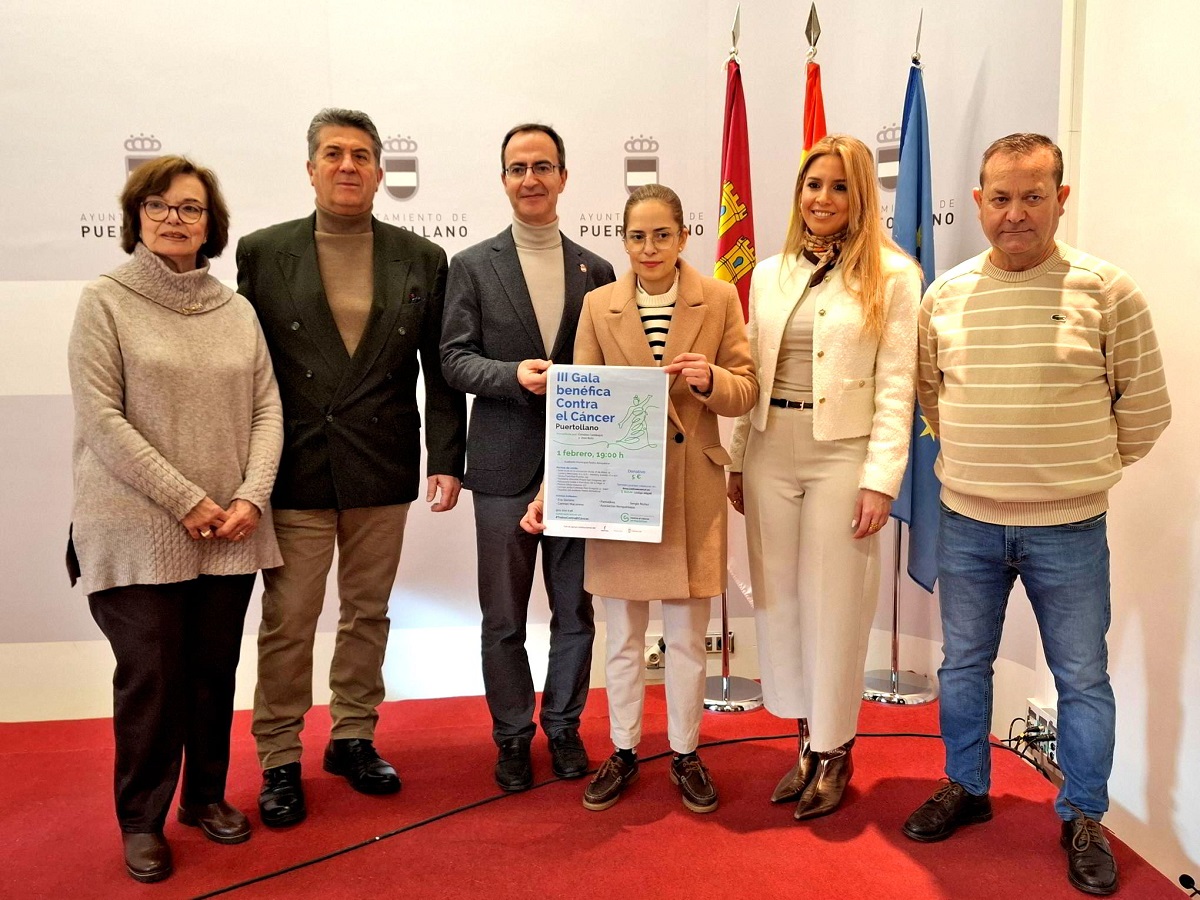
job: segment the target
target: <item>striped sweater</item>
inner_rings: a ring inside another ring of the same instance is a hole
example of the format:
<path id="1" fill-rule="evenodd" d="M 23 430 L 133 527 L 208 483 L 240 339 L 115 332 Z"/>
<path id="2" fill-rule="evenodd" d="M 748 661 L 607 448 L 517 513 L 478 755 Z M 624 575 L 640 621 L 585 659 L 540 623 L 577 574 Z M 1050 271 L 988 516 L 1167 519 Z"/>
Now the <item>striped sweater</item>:
<path id="1" fill-rule="evenodd" d="M 1145 299 L 1132 279 L 1119 268 L 1059 242 L 1052 257 L 1033 269 L 1011 273 L 990 264 L 987 251 L 942 275 L 926 292 L 920 310 L 918 400 L 941 445 L 935 470 L 943 484 L 942 501 L 955 512 L 986 522 L 1008 525 L 1056 525 L 1079 521 L 1107 510 L 1107 490 L 1121 478 L 1121 469 L 1146 455 L 1169 422 L 1171 412 L 1162 360 Z"/>

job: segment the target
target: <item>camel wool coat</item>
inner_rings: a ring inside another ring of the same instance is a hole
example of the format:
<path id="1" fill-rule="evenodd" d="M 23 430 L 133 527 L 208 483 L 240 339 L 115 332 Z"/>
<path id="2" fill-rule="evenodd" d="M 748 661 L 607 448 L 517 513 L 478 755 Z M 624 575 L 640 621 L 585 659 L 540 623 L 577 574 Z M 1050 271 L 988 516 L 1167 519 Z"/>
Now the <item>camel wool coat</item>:
<path id="1" fill-rule="evenodd" d="M 727 516 L 725 468 L 732 460 L 720 441 L 717 416 L 738 417 L 753 408 L 758 392 L 738 295 L 733 285 L 705 276 L 680 259 L 678 293 L 663 358 L 665 365 L 683 352 L 704 353 L 712 368 L 712 388 L 708 397 L 693 391 L 682 375 L 671 376 L 669 391 L 663 537 L 660 544 L 588 539 L 586 553 L 585 588 L 594 595 L 641 601 L 711 597 L 720 594 L 726 586 Z M 636 277 L 631 271 L 616 281 L 586 294 L 576 337 L 574 363 L 581 365 L 655 366 L 636 302 Z"/>

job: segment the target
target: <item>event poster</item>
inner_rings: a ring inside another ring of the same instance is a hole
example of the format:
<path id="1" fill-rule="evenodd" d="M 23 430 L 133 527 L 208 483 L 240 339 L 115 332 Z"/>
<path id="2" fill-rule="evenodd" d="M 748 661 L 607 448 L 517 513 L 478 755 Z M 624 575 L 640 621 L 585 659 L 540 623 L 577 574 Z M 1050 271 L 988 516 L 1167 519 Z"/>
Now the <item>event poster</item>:
<path id="1" fill-rule="evenodd" d="M 545 510 L 546 534 L 655 543 L 661 542 L 669 376 L 659 368 L 637 367 L 553 365 L 549 372 L 547 399 Z"/>

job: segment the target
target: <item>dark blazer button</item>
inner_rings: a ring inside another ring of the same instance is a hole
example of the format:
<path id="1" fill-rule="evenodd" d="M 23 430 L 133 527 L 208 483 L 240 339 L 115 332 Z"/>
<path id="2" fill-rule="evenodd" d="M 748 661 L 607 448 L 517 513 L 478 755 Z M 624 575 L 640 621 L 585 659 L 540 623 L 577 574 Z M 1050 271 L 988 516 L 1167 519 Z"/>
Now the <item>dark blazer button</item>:
<path id="1" fill-rule="evenodd" d="M 393 376 L 391 372 L 387 372 L 384 376 L 385 380 L 389 380 L 388 381 L 392 380 Z"/>
<path id="2" fill-rule="evenodd" d="M 373 416 L 370 420 L 371 425 L 372 424 L 378 424 L 378 417 Z"/>
<path id="3" fill-rule="evenodd" d="M 305 373 L 305 377 L 310 379 L 314 376 L 312 370 L 307 370 Z"/>
<path id="4" fill-rule="evenodd" d="M 328 413 L 325 417 L 325 421 L 328 423 L 332 423 L 333 421 L 333 416 L 329 414 Z"/>
<path id="5" fill-rule="evenodd" d="M 301 327 L 299 321 L 293 321 L 290 326 L 293 331 L 297 330 Z"/>
<path id="6" fill-rule="evenodd" d="M 406 327 L 404 326 L 400 326 L 397 330 L 399 335 L 404 335 L 408 332 L 406 332 Z"/>
<path id="7" fill-rule="evenodd" d="M 674 435 L 674 441 L 677 443 L 684 443 L 684 436 L 681 432 Z"/>

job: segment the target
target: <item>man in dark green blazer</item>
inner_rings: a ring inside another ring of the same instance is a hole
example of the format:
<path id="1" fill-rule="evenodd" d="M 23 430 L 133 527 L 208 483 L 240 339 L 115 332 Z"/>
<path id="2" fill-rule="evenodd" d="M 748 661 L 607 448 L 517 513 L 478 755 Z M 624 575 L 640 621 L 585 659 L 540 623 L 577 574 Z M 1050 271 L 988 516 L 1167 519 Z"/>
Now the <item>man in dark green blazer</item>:
<path id="1" fill-rule="evenodd" d="M 264 824 L 275 827 L 297 824 L 307 815 L 300 775 L 300 731 L 311 704 L 312 649 L 335 544 L 338 550 L 339 625 L 330 673 L 332 730 L 323 765 L 363 793 L 386 794 L 400 790 L 398 774 L 373 748 L 377 709 L 385 694 L 382 666 L 389 628 L 388 602 L 396 574 L 408 508 L 420 493 L 420 413 L 417 402 L 418 371 L 424 379 L 427 468 L 425 499 L 436 513 L 455 507 L 464 465 L 465 396 L 447 385 L 440 370 L 439 345 L 447 268 L 445 251 L 421 237 L 375 220 L 370 211 L 382 176 L 379 135 L 368 115 L 354 110 L 323 109 L 308 130 L 308 172 L 316 194 L 315 214 L 261 230 L 242 239 L 237 247 L 238 289 L 255 306 L 269 346 L 284 406 L 285 442 L 272 502 L 284 567 L 265 571 L 253 729 L 265 778 L 258 803 Z"/>

